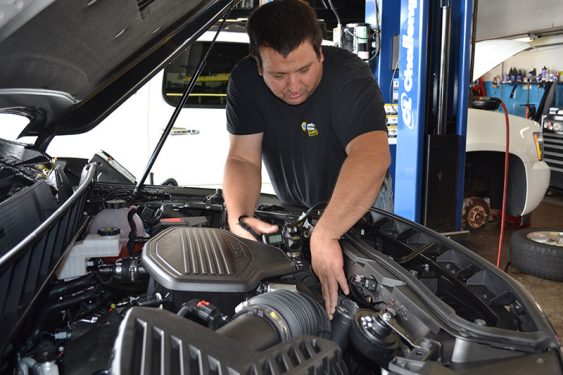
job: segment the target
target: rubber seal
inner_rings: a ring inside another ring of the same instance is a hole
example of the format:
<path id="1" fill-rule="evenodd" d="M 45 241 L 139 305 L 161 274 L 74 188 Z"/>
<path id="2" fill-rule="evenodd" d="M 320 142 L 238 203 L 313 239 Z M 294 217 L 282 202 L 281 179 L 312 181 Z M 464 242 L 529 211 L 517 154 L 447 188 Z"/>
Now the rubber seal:
<path id="1" fill-rule="evenodd" d="M 120 234 L 120 228 L 116 227 L 108 226 L 109 227 L 104 227 L 97 230 L 98 234 L 102 236 L 112 236 Z"/>
<path id="2" fill-rule="evenodd" d="M 110 200 L 106 200 L 104 203 L 105 208 L 116 209 L 118 209 L 126 207 L 126 201 L 122 199 L 112 199 Z"/>

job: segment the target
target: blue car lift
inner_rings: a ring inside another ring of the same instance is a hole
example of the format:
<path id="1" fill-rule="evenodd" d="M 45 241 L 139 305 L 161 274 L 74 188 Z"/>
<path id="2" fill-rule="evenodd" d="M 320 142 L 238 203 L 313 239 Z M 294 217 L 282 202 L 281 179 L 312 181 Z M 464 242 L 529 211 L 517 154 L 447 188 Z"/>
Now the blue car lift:
<path id="1" fill-rule="evenodd" d="M 420 223 L 440 232 L 460 231 L 464 186 L 465 147 L 470 76 L 471 42 L 474 8 L 473 0 L 366 0 L 366 23 L 373 25 L 379 24 L 381 29 L 381 48 L 373 71 L 387 103 L 391 103 L 391 82 L 394 77 L 398 77 L 399 84 L 397 144 L 390 147 L 393 154 L 395 210 L 396 214 Z M 378 14 L 379 23 L 375 20 Z"/>

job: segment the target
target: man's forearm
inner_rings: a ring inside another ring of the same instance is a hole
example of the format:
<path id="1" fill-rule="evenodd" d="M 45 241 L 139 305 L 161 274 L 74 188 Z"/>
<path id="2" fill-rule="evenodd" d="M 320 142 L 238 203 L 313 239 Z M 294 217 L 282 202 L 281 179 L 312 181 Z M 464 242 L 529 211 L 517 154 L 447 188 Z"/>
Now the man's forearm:
<path id="1" fill-rule="evenodd" d="M 317 236 L 327 237 L 338 239 L 360 219 L 373 204 L 379 192 L 390 163 L 390 158 L 388 150 L 378 151 L 370 150 L 366 152 L 352 152 L 347 158 L 342 167 L 331 199 L 315 229 Z"/>
<path id="2" fill-rule="evenodd" d="M 223 188 L 225 201 L 229 215 L 229 225 L 232 226 L 241 215 L 246 215 L 251 216 L 254 212 L 260 192 L 261 180 L 261 169 L 253 164 L 244 160 L 235 158 L 229 158 L 226 163 L 225 167 Z"/>
<path id="3" fill-rule="evenodd" d="M 311 264 L 321 283 L 323 296 L 327 312 L 332 316 L 338 303 L 338 287 L 340 286 L 344 294 L 349 294 L 349 288 L 344 268 L 344 260 L 341 248 L 338 241 L 343 234 L 352 227 L 374 202 L 379 191 L 390 162 L 386 133 L 377 131 L 362 135 L 350 142 L 346 149 L 348 155 L 340 171 L 336 185 L 329 204 L 314 229 L 310 240 L 311 254 Z"/>

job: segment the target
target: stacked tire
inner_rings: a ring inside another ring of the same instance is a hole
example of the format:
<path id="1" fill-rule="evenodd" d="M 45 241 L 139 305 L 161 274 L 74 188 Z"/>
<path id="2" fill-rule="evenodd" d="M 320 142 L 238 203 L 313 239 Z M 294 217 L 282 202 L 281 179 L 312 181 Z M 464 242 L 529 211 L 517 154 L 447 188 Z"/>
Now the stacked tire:
<path id="1" fill-rule="evenodd" d="M 559 281 L 563 281 L 563 229 L 559 228 L 530 228 L 513 232 L 510 241 L 510 257 L 511 265 L 515 267 L 522 272 L 527 274 L 545 279 Z"/>

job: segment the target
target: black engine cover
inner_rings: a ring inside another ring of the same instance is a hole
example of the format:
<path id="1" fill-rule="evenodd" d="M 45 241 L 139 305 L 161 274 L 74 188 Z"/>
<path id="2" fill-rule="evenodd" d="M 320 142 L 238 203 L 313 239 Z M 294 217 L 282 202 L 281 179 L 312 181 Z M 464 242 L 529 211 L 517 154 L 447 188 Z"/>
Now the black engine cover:
<path id="1" fill-rule="evenodd" d="M 225 230 L 210 228 L 174 227 L 161 232 L 146 243 L 142 255 L 142 264 L 157 283 L 170 290 L 177 291 L 224 292 L 247 292 L 255 289 L 260 281 L 266 278 L 284 275 L 295 271 L 294 263 L 280 249 L 257 242 L 241 238 Z"/>
<path id="2" fill-rule="evenodd" d="M 320 374 L 345 375 L 348 371 L 342 360 L 341 350 L 335 342 L 315 336 L 298 336 L 262 351 L 256 351 L 248 348 L 231 338 L 220 334 L 192 321 L 160 309 L 132 307 L 128 312 L 120 328 L 118 337 L 114 344 L 111 370 L 111 374 L 138 374 L 145 373 L 166 375 L 171 374 L 292 374 L 297 375 Z M 250 336 L 258 332 L 249 332 Z"/>

